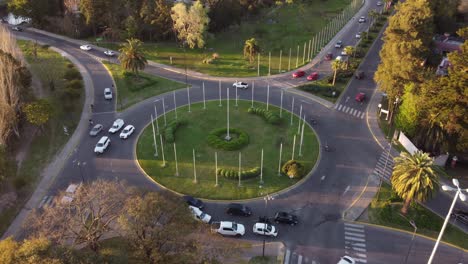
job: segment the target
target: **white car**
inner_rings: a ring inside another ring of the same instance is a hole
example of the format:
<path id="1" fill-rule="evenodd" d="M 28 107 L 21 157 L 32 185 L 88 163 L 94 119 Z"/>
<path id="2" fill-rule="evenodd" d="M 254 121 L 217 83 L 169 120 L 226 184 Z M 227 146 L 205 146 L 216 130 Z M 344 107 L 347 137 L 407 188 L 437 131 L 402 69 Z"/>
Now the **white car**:
<path id="1" fill-rule="evenodd" d="M 120 134 L 120 138 L 122 139 L 126 139 L 134 132 L 135 128 L 133 125 L 127 125 L 122 131 Z"/>
<path id="2" fill-rule="evenodd" d="M 341 40 L 339 41 L 335 44 L 335 48 L 341 48 L 343 44 Z"/>
<path id="3" fill-rule="evenodd" d="M 70 184 L 67 188 L 64 195 L 61 200 L 61 203 L 64 204 L 68 204 L 72 202 L 74 198 L 75 193 L 81 185 L 79 184 Z"/>
<path id="4" fill-rule="evenodd" d="M 89 51 L 93 48 L 89 45 L 81 45 L 80 48 L 82 50 Z"/>
<path id="5" fill-rule="evenodd" d="M 377 4 L 377 6 L 382 6 L 382 2 L 380 1 L 378 1 Z"/>
<path id="6" fill-rule="evenodd" d="M 98 142 L 95 147 L 94 152 L 97 154 L 101 154 L 107 149 L 110 144 L 110 140 L 109 137 L 105 136 L 103 136 Z"/>
<path id="7" fill-rule="evenodd" d="M 124 121 L 122 119 L 119 119 L 115 120 L 112 126 L 109 130 L 109 132 L 113 134 L 120 130 L 124 125 Z"/>
<path id="8" fill-rule="evenodd" d="M 112 91 L 110 88 L 105 88 L 104 91 L 104 96 L 106 100 L 112 100 L 113 96 Z"/>
<path id="9" fill-rule="evenodd" d="M 335 59 L 335 60 L 340 61 L 344 61 L 343 57 L 341 56 L 337 56 Z"/>
<path id="10" fill-rule="evenodd" d="M 241 224 L 239 224 L 234 222 L 226 221 L 220 221 L 222 222 L 217 222 L 212 224 L 211 229 L 212 232 L 218 233 L 222 235 L 229 236 L 243 236 L 245 233 L 245 227 Z"/>
<path id="11" fill-rule="evenodd" d="M 362 23 L 366 22 L 366 18 L 363 16 L 361 16 L 358 21 L 360 23 Z"/>
<path id="12" fill-rule="evenodd" d="M 355 260 L 351 257 L 347 256 L 345 256 L 341 257 L 341 258 L 337 264 L 355 264 Z"/>
<path id="13" fill-rule="evenodd" d="M 345 50 L 342 50 L 341 53 L 342 56 L 347 56 L 347 54 Z"/>
<path id="14" fill-rule="evenodd" d="M 115 56 L 115 52 L 110 50 L 106 50 L 105 52 L 104 50 L 104 54 L 107 56 L 111 57 Z"/>
<path id="15" fill-rule="evenodd" d="M 246 89 L 248 88 L 248 84 L 244 82 L 235 82 L 234 84 L 233 82 L 233 87 L 242 89 Z"/>
<path id="16" fill-rule="evenodd" d="M 207 214 L 198 208 L 193 206 L 189 206 L 189 208 L 193 215 L 195 219 L 197 219 L 205 223 L 209 223 L 211 219 L 211 216 Z"/>
<path id="17" fill-rule="evenodd" d="M 358 32 L 355 36 L 356 39 L 360 39 L 361 37 L 361 32 Z"/>
<path id="18" fill-rule="evenodd" d="M 264 223 L 256 223 L 253 227 L 253 233 L 260 235 L 270 236 L 275 237 L 278 235 L 278 231 L 276 227 L 270 224 Z"/>

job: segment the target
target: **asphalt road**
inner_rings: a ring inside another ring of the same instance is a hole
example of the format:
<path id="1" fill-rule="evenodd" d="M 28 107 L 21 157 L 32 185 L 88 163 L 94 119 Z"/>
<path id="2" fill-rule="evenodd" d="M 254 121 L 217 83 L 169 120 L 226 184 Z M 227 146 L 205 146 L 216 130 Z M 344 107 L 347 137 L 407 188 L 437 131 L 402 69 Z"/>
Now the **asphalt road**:
<path id="1" fill-rule="evenodd" d="M 302 223 L 295 227 L 280 226 L 278 239 L 284 242 L 291 253 L 290 262 L 299 261 L 300 255 L 302 263 L 307 263 L 305 257 L 312 263 L 333 263 L 346 253 L 359 257 L 361 263 L 401 263 L 400 259 L 405 256 L 403 241 L 408 241 L 407 234 L 394 233 L 384 229 L 367 227 L 365 233 L 367 249 L 365 253 L 346 250 L 346 224 L 341 219 L 342 213 L 358 195 L 364 187 L 368 176 L 374 168 L 382 149 L 376 144 L 361 116 L 366 112 L 367 102 L 355 103 L 354 96 L 359 90 L 371 94 L 375 86 L 370 78 L 379 60 L 366 60 L 363 68 L 369 77 L 350 86 L 337 105 L 349 108 L 348 112 L 328 108 L 308 98 L 288 92 L 287 88 L 302 83 L 305 79 L 291 79 L 290 73 L 268 78 L 245 78 L 250 82 L 255 80 L 254 100 L 267 102 L 266 85 L 270 85 L 269 103 L 281 106 L 281 92 L 284 91 L 283 105 L 286 110 L 291 110 L 292 98 L 295 97 L 294 113 L 298 114 L 300 105 L 303 104 L 303 114 L 319 121 L 313 128 L 322 143 L 326 143 L 332 148 L 331 152 L 322 152 L 317 167 L 305 182 L 288 192 L 277 194 L 267 207 L 262 199 L 248 202 L 254 213 L 250 218 L 230 217 L 224 213 L 225 203 L 219 202 L 208 203 L 206 211 L 216 220 L 234 220 L 244 224 L 248 230 L 246 239 L 260 239 L 249 232 L 258 216 L 268 215 L 272 216 L 275 211 L 289 211 L 298 215 Z M 79 45 L 33 32 L 22 32 L 23 36 L 39 40 L 62 49 L 78 60 L 90 74 L 94 87 L 94 111 L 92 115 L 93 122 L 103 124 L 107 131 L 115 118 L 122 118 L 137 127 L 135 133 L 128 140 L 121 140 L 117 134 L 111 136 L 111 147 L 102 155 L 97 156 L 92 152 L 99 137 L 93 138 L 87 135 L 87 131 L 83 131 L 80 143 L 65 163 L 62 171 L 49 191 L 48 196 L 55 196 L 72 182 L 89 181 L 99 178 L 124 180 L 133 185 L 156 190 L 160 188 L 141 172 L 135 162 L 134 151 L 138 134 L 149 124 L 154 105 L 158 108 L 158 113 L 162 113 L 162 105 L 153 101 L 164 98 L 167 111 L 171 111 L 175 105 L 172 93 L 158 96 L 144 101 L 119 113 L 115 112 L 114 101 L 105 101 L 103 95 L 103 89 L 112 85 L 112 79 L 100 62 L 95 58 L 104 56 L 98 51 L 84 52 L 79 49 Z M 202 101 L 202 82 L 204 82 L 207 100 L 219 100 L 219 81 L 214 79 L 204 79 L 187 75 L 187 80 L 190 85 L 190 99 L 192 103 Z M 443 247 L 434 263 L 443 263 L 452 257 L 457 261 L 464 261 L 467 256 L 456 249 Z M 185 75 L 149 65 L 146 71 L 167 78 L 185 82 Z M 355 44 L 355 32 L 361 31 L 365 24 L 358 24 L 340 36 L 345 45 Z M 433 242 L 417 237 L 414 248 L 429 252 Z M 188 103 L 187 89 L 175 91 L 177 107 Z M 232 86 L 232 78 L 221 78 L 221 97 L 226 98 L 227 87 Z M 309 71 L 330 72 L 329 65 L 325 62 L 320 62 Z M 240 99 L 250 100 L 252 93 L 251 88 L 238 92 Z M 408 263 L 423 262 L 428 257 L 424 254 L 409 254 L 415 259 Z M 370 51 L 369 58 L 377 58 L 378 49 Z M 230 97 L 234 98 L 235 90 L 230 88 Z"/>

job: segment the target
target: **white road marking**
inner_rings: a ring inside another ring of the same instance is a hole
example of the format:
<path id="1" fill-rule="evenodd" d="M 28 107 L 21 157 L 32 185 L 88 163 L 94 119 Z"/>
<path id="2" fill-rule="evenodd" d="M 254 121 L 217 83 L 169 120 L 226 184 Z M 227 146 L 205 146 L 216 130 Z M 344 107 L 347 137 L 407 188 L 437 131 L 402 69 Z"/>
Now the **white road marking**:
<path id="1" fill-rule="evenodd" d="M 345 226 L 345 231 L 351 231 L 363 233 L 365 231 L 362 229 L 360 229 L 348 227 Z"/>
<path id="2" fill-rule="evenodd" d="M 365 112 L 363 112 L 361 116 L 361 119 L 363 119 L 365 115 Z"/>
<path id="3" fill-rule="evenodd" d="M 346 226 L 350 226 L 360 228 L 365 228 L 363 227 L 365 226 L 356 224 L 348 223 L 347 222 L 343 224 Z"/>
<path id="4" fill-rule="evenodd" d="M 346 241 L 347 240 L 350 240 L 362 242 L 365 242 L 365 239 L 355 237 L 351 237 L 345 236 Z"/>
<path id="5" fill-rule="evenodd" d="M 360 237 L 364 238 L 365 236 L 365 234 L 361 234 L 352 232 L 345 232 L 345 235 L 351 236 Z"/>
<path id="6" fill-rule="evenodd" d="M 322 182 L 324 180 L 326 176 L 324 174 L 321 178 Z"/>
<path id="7" fill-rule="evenodd" d="M 343 106 L 343 105 L 340 104 L 338 108 L 338 111 L 340 111 Z"/>
<path id="8" fill-rule="evenodd" d="M 349 111 L 350 110 L 352 110 L 352 108 L 347 108 L 346 111 L 347 114 Z"/>
<path id="9" fill-rule="evenodd" d="M 350 188 L 350 186 L 348 185 L 342 195 L 346 194 L 349 190 Z"/>
<path id="10" fill-rule="evenodd" d="M 299 255 L 298 262 L 296 263 L 301 264 L 302 264 L 302 257 L 303 259 L 302 255 Z"/>
<path id="11" fill-rule="evenodd" d="M 289 249 L 287 249 L 286 254 L 284 261 L 284 264 L 289 264 L 291 252 Z"/>
<path id="12" fill-rule="evenodd" d="M 355 255 L 361 258 L 367 258 L 366 254 L 360 253 L 355 253 Z"/>
<path id="13" fill-rule="evenodd" d="M 348 102 L 350 98 L 349 96 L 348 96 L 345 101 L 346 102 Z"/>
<path id="14" fill-rule="evenodd" d="M 356 262 L 367 263 L 367 260 L 363 259 L 357 258 L 354 257 L 354 259 Z"/>
<path id="15" fill-rule="evenodd" d="M 345 241 L 346 244 L 350 244 L 351 247 L 357 247 L 366 248 L 366 244 L 364 243 L 359 243 L 351 241 Z"/>

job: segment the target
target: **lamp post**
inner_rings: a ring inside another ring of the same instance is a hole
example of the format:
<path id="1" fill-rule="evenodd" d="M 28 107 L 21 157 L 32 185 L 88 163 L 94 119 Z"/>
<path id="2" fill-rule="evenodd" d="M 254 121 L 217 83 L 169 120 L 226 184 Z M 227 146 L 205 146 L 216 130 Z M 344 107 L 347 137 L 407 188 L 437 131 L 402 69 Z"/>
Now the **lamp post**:
<path id="1" fill-rule="evenodd" d="M 78 161 L 76 163 L 79 168 L 80 176 L 82 180 L 83 184 L 85 182 L 84 177 L 82 170 L 82 166 L 86 166 L 86 162 L 82 162 Z"/>
<path id="2" fill-rule="evenodd" d="M 414 233 L 413 231 L 411 242 L 405 259 L 405 264 L 406 264 L 412 247 L 414 238 L 415 236 L 416 231 L 417 233 L 417 227 L 414 221 L 412 220 L 409 221 L 409 222 L 412 227 L 414 228 Z"/>
<path id="3" fill-rule="evenodd" d="M 442 190 L 447 191 L 456 191 L 453 201 L 450 207 L 442 227 L 429 259 L 427 263 L 427 264 L 431 264 L 433 260 L 436 251 L 440 242 L 442 236 L 446 227 L 451 214 L 458 197 L 463 201 L 467 200 L 466 199 L 466 195 L 461 192 L 464 191 L 468 193 L 468 188 L 466 189 L 462 189 L 460 188 L 458 179 L 453 178 L 452 181 L 453 184 L 456 188 L 446 185 L 442 185 Z"/>
<path id="4" fill-rule="evenodd" d="M 267 217 L 268 213 L 267 209 L 268 201 L 270 201 L 274 200 L 274 197 L 270 195 L 267 195 L 263 198 L 265 202 L 265 214 L 264 218 L 265 222 L 265 227 L 263 229 L 264 236 L 263 237 L 263 244 L 262 253 L 262 257 L 265 257 L 265 243 L 266 245 L 265 233 L 266 225 L 268 225 L 268 223 L 266 223 L 268 219 Z"/>

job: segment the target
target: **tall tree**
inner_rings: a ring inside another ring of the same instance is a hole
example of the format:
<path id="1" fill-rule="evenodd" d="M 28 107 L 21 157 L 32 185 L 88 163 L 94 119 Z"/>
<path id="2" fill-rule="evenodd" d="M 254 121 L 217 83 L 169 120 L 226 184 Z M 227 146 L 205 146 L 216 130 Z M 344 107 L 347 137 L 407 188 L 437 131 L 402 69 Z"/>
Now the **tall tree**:
<path id="1" fill-rule="evenodd" d="M 353 46 L 345 46 L 347 47 L 343 47 L 345 48 L 343 49 L 346 54 L 346 55 L 351 56 L 352 54 L 354 58 L 355 51 L 355 47 Z"/>
<path id="2" fill-rule="evenodd" d="M 343 61 L 339 60 L 335 60 L 331 63 L 331 67 L 334 72 L 332 83 L 332 86 L 334 86 L 336 81 L 337 72 L 342 69 L 344 68 L 345 64 Z"/>
<path id="3" fill-rule="evenodd" d="M 142 43 L 140 40 L 132 38 L 133 39 L 128 39 L 126 44 L 124 44 L 120 50 L 119 60 L 120 60 L 122 67 L 126 70 L 130 70 L 138 76 L 139 70 L 143 70 L 147 63 L 146 59 L 141 48 Z"/>
<path id="4" fill-rule="evenodd" d="M 451 34 L 456 27 L 457 29 L 457 24 L 456 20 L 457 14 L 457 9 L 462 1 L 458 0 L 430 0 L 431 6 L 434 13 L 434 21 L 436 32 L 441 33 L 450 32 Z"/>
<path id="5" fill-rule="evenodd" d="M 60 10 L 61 5 L 61 1 L 51 0 L 8 0 L 8 9 L 13 13 L 18 16 L 26 17 L 31 19 L 33 24 L 41 26 L 45 23 L 48 16 L 54 16 L 58 14 Z"/>
<path id="6" fill-rule="evenodd" d="M 432 196 L 432 193 L 438 189 L 439 183 L 438 173 L 443 173 L 439 167 L 433 164 L 433 159 L 426 153 L 418 151 L 412 155 L 406 152 L 401 152 L 400 156 L 394 159 L 395 164 L 391 180 L 393 190 L 404 200 L 404 204 L 401 210 L 402 214 L 406 214 L 411 203 L 414 199 L 423 202 Z"/>
<path id="7" fill-rule="evenodd" d="M 205 45 L 204 36 L 208 24 L 210 20 L 207 14 L 209 9 L 203 7 L 202 3 L 199 1 L 197 1 L 187 9 L 186 3 L 180 2 L 174 5 L 171 10 L 171 17 L 173 21 L 173 26 L 174 30 L 177 34 L 178 39 L 183 42 L 184 46 L 186 44 L 192 49 L 196 47 L 201 48 Z"/>
<path id="8" fill-rule="evenodd" d="M 380 89 L 388 95 L 389 101 L 393 102 L 396 97 L 402 97 L 404 85 L 411 82 L 421 83 L 424 80 L 423 75 L 424 70 L 422 65 L 429 50 L 432 35 L 433 15 L 428 0 L 416 0 L 402 2 L 397 5 L 395 14 L 390 18 L 388 26 L 384 34 L 384 44 L 380 53 L 381 62 L 379 65 L 375 75 L 375 79 L 378 84 Z M 393 104 L 390 104 L 390 111 L 393 111 Z"/>
<path id="9" fill-rule="evenodd" d="M 397 128 L 404 132 L 407 136 L 412 137 L 415 135 L 420 119 L 420 110 L 418 106 L 420 103 L 419 97 L 417 94 L 414 83 L 405 85 L 405 90 L 402 98 L 402 102 L 398 109 L 398 114 L 396 115 L 395 122 Z"/>
<path id="10" fill-rule="evenodd" d="M 248 58 L 250 63 L 252 63 L 257 55 L 260 53 L 260 48 L 255 38 L 251 38 L 247 40 L 246 40 L 243 48 L 244 58 Z"/>
<path id="11" fill-rule="evenodd" d="M 173 22 L 171 16 L 171 6 L 169 2 L 165 0 L 145 0 L 143 3 L 139 13 L 141 18 L 148 25 L 147 29 L 150 33 L 149 39 L 151 40 L 154 36 L 157 39 L 166 39 L 172 32 L 172 28 Z"/>

